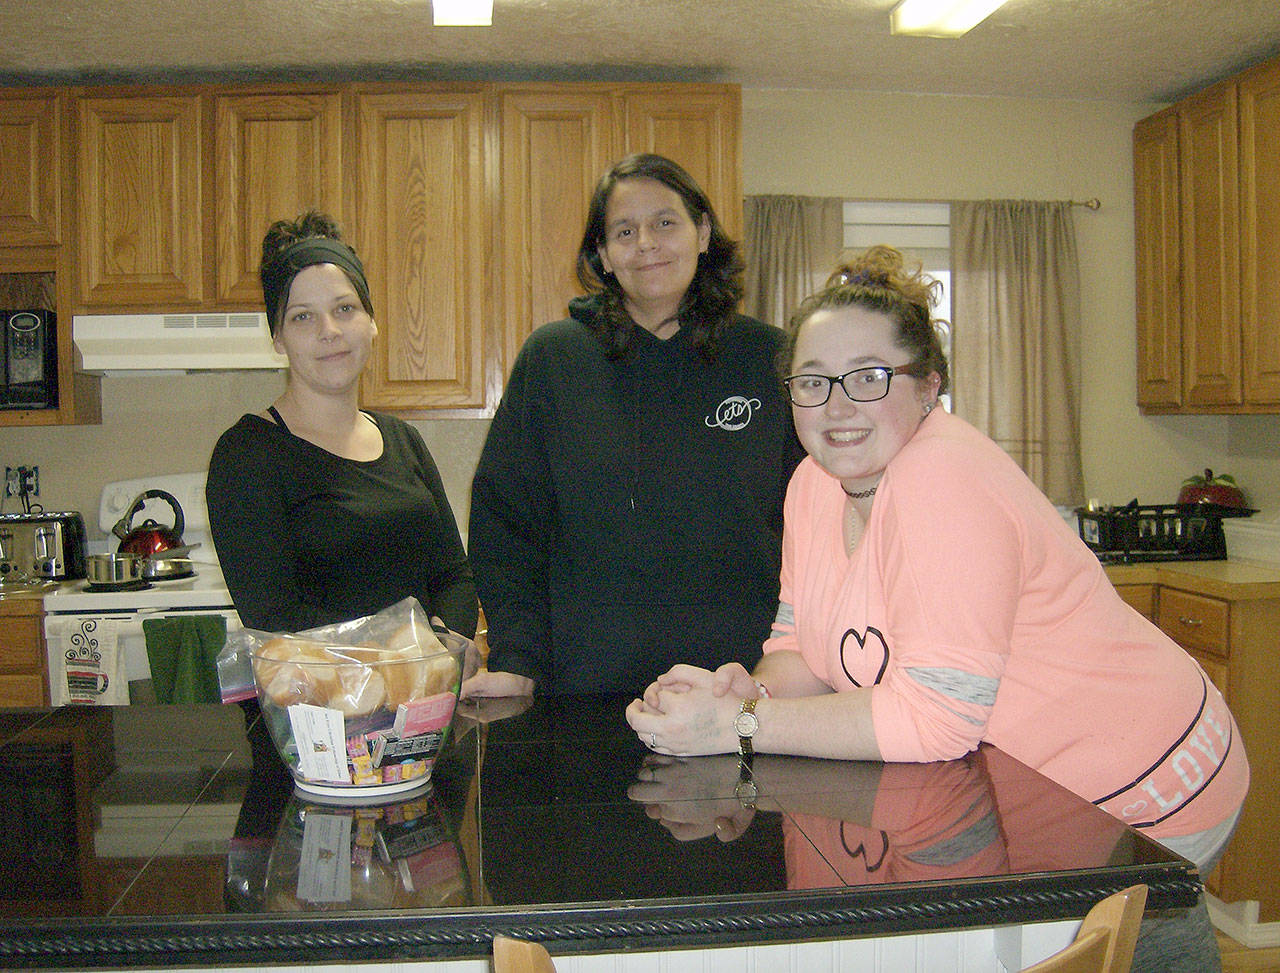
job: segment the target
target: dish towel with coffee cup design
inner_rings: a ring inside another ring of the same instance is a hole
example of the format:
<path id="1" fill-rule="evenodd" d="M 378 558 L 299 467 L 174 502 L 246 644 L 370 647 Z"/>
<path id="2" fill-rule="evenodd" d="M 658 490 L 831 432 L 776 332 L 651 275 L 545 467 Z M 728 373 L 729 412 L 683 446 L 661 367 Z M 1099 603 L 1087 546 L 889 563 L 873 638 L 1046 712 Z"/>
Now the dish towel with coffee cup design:
<path id="1" fill-rule="evenodd" d="M 55 617 L 49 617 L 46 635 L 49 646 L 52 670 L 49 674 L 51 705 L 126 705 L 130 703 L 124 660 L 118 649 L 118 623 L 115 619 L 95 617 Z"/>
<path id="2" fill-rule="evenodd" d="M 151 671 L 152 682 L 157 704 L 221 703 L 216 665 L 217 656 L 226 642 L 226 619 L 220 615 L 182 615 L 144 620 L 142 625 Z"/>

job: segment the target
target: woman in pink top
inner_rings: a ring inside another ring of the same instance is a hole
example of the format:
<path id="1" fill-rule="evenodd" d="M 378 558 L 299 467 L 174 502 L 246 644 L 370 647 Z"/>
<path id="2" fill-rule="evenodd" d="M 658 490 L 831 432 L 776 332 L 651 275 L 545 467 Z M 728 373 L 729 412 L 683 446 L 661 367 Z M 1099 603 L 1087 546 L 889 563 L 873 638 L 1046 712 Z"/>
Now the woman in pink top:
<path id="1" fill-rule="evenodd" d="M 645 743 L 661 753 L 688 755 L 754 750 L 831 758 L 922 762 L 958 758 L 987 741 L 1202 866 L 1211 869 L 1231 836 L 1249 782 L 1243 743 L 1219 692 L 1187 653 L 1120 599 L 1094 556 L 999 445 L 936 405 L 947 386 L 947 367 L 930 313 L 935 282 L 904 271 L 901 253 L 879 246 L 833 276 L 825 289 L 805 301 L 789 325 L 787 382 L 797 433 L 809 454 L 790 482 L 786 502 L 780 606 L 763 658 L 751 675 L 737 663 L 711 671 L 675 666 L 628 708 L 629 723 Z"/>

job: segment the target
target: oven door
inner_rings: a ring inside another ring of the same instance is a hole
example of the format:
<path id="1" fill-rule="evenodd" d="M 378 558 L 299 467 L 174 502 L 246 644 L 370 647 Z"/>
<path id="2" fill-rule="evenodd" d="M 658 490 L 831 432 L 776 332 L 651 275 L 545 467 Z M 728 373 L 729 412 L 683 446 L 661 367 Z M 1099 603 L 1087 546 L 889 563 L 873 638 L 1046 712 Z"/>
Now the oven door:
<path id="1" fill-rule="evenodd" d="M 174 609 L 170 608 L 47 614 L 45 620 L 45 630 L 51 705 L 124 705 L 157 702 L 152 682 L 151 664 L 143 622 L 149 619 L 164 619 L 216 617 L 224 620 L 228 635 L 241 629 L 240 619 L 233 609 Z"/>

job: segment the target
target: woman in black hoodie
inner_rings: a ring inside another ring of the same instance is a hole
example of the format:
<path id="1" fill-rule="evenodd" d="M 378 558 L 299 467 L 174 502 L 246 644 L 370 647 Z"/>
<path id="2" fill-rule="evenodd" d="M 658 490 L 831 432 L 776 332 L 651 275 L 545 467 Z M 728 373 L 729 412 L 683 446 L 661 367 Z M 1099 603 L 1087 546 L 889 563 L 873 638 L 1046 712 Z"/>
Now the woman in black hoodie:
<path id="1" fill-rule="evenodd" d="M 593 195 L 578 257 L 578 277 L 588 294 L 570 301 L 568 318 L 536 329 L 515 362 L 473 481 L 468 548 L 488 626 L 489 666 L 463 685 L 464 696 L 510 695 L 639 691 L 673 663 L 696 657 L 701 665 L 758 660 L 777 606 L 783 492 L 801 453 L 774 365 L 783 332 L 738 313 L 742 267 L 736 244 L 727 238 L 705 194 L 679 165 L 658 155 L 633 155 L 604 174 Z"/>

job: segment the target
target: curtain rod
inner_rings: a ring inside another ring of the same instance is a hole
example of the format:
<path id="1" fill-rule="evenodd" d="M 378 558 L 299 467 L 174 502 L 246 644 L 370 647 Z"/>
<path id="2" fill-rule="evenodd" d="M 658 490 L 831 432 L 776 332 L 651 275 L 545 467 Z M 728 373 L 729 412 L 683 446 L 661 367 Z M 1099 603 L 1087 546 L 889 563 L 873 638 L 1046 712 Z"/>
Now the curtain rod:
<path id="1" fill-rule="evenodd" d="M 848 197 L 838 196 L 833 198 L 851 202 L 882 203 L 886 202 L 899 203 L 953 203 L 959 201 L 955 199 L 898 199 L 859 197 Z M 1101 200 L 1095 197 L 1084 200 L 1066 200 L 1067 204 L 1073 206 L 1081 206 L 1093 211 L 1099 210 L 1102 205 Z M 744 194 L 747 196 L 772 194 Z"/>

